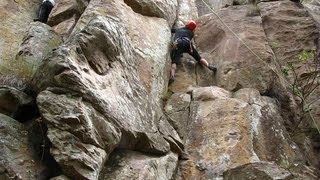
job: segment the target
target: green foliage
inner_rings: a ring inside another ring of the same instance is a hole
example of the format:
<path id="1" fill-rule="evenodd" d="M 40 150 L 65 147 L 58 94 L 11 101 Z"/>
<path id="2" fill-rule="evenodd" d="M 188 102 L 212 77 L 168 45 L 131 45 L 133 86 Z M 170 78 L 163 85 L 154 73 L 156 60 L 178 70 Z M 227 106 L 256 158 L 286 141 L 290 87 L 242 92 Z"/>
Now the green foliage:
<path id="1" fill-rule="evenodd" d="M 313 50 L 304 50 L 299 53 L 296 61 L 288 62 L 282 69 L 283 74 L 288 77 L 291 81 L 290 88 L 292 94 L 299 99 L 298 104 L 301 116 L 299 121 L 297 122 L 295 130 L 299 125 L 302 121 L 306 121 L 310 119 L 315 120 L 310 112 L 310 106 L 316 101 L 310 102 L 308 101 L 308 97 L 320 86 L 319 81 L 320 83 L 320 65 L 316 58 L 316 50 L 312 49 Z M 317 128 L 319 133 L 320 133 L 319 128 Z M 300 72 L 303 70 L 305 72 Z"/>
<path id="2" fill-rule="evenodd" d="M 292 87 L 291 85 L 292 92 L 295 96 L 302 97 L 303 97 L 303 92 L 300 87 L 299 87 L 295 85 L 293 85 Z"/>
<path id="3" fill-rule="evenodd" d="M 278 42 L 272 41 L 274 42 L 270 42 L 272 43 L 270 44 L 272 49 L 279 48 L 280 46 Z"/>
<path id="4" fill-rule="evenodd" d="M 307 51 L 308 50 L 303 50 L 303 51 L 299 53 L 298 58 L 300 62 L 306 62 L 314 59 L 316 51 L 315 50 L 311 50 Z"/>

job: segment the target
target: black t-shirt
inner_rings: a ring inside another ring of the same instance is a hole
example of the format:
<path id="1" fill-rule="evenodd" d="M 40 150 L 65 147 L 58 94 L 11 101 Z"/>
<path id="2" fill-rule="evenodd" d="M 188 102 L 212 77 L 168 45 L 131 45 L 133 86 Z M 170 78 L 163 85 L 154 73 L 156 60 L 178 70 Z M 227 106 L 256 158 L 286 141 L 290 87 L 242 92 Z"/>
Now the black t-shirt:
<path id="1" fill-rule="evenodd" d="M 174 40 L 185 37 L 189 39 L 190 40 L 192 39 L 194 35 L 193 31 L 188 28 L 184 27 L 183 28 L 175 29 L 171 29 L 171 32 L 174 33 L 175 33 Z"/>

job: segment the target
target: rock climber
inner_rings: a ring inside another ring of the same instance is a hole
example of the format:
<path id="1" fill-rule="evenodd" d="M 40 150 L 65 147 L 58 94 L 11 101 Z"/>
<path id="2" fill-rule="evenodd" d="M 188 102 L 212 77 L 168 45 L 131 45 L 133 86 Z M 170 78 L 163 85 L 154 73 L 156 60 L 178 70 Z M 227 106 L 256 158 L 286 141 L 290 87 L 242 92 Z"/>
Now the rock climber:
<path id="1" fill-rule="evenodd" d="M 204 66 L 211 70 L 215 73 L 217 69 L 215 66 L 211 65 L 203 58 L 202 58 L 194 47 L 192 41 L 192 39 L 194 35 L 194 31 L 196 27 L 196 22 L 191 20 L 192 21 L 188 21 L 185 25 L 185 27 L 177 29 L 172 29 L 170 32 L 175 33 L 173 45 L 170 56 L 172 61 L 171 66 L 169 84 L 173 82 L 174 80 L 176 69 L 177 64 L 179 64 L 183 53 L 188 53 L 198 62 Z"/>
<path id="2" fill-rule="evenodd" d="M 34 21 L 39 21 L 43 23 L 47 23 L 47 22 L 49 15 L 55 4 L 55 0 L 43 0 L 41 5 L 40 8 L 40 9 L 39 13 L 38 18 L 34 19 Z"/>

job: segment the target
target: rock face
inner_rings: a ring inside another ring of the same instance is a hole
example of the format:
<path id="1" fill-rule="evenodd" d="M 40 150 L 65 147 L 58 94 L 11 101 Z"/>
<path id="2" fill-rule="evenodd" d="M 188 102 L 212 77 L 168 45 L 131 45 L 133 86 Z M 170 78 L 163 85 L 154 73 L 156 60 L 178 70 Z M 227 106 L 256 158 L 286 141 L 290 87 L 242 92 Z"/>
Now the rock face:
<path id="1" fill-rule="evenodd" d="M 302 9 L 298 7 L 296 3 L 288 0 L 284 0 L 286 1 L 262 2 L 258 4 L 263 22 L 264 29 L 268 39 L 268 41 L 273 50 L 280 65 L 286 65 L 287 62 L 296 61 L 298 58 L 299 53 L 303 50 L 309 50 L 316 49 L 316 44 L 318 37 L 318 31 L 314 22 L 312 18 L 308 13 L 306 9 Z"/>
<path id="2" fill-rule="evenodd" d="M 22 61 L 31 66 L 31 68 L 32 72 L 36 71 L 42 60 L 46 58 L 52 51 L 52 50 L 56 48 L 62 43 L 62 39 L 47 25 L 39 22 L 35 22 L 30 24 L 30 27 L 24 37 L 23 40 L 22 44 L 20 46 L 18 54 L 16 56 L 16 61 Z M 33 72 L 31 75 L 32 76 Z"/>
<path id="3" fill-rule="evenodd" d="M 0 113 L 16 119 L 23 122 L 24 121 L 30 120 L 30 118 L 34 117 L 37 113 L 35 109 L 35 104 L 32 98 L 26 94 L 14 88 L 6 87 L 0 87 Z"/>
<path id="4" fill-rule="evenodd" d="M 40 162 L 35 159 L 34 154 L 35 150 L 30 146 L 28 138 L 28 133 L 26 128 L 21 124 L 15 120 L 7 116 L 0 114 L 0 133 L 1 137 L 0 146 L 0 154 L 1 152 L 0 160 L 0 179 L 13 179 L 11 178 L 19 179 L 36 179 L 38 174 L 45 168 Z"/>
<path id="5" fill-rule="evenodd" d="M 167 121 L 161 112 L 159 98 L 165 87 L 163 74 L 166 63 L 167 50 L 170 38 L 169 29 L 165 20 L 157 18 L 141 16 L 124 3 L 117 1 L 109 1 L 102 4 L 98 1 L 91 1 L 76 27 L 80 32 L 70 38 L 68 42 L 55 51 L 51 58 L 47 59 L 36 75 L 36 81 L 41 91 L 50 86 L 54 87 L 41 92 L 37 98 L 40 112 L 48 126 L 48 138 L 53 142 L 52 155 L 62 167 L 66 175 L 83 179 L 96 179 L 105 162 L 114 148 L 119 147 L 155 154 L 166 154 L 171 149 L 177 152 L 183 148 L 180 138 L 175 134 L 175 130 L 165 125 Z M 104 9 L 109 6 L 115 10 L 123 13 L 104 12 L 107 17 L 97 16 L 96 12 L 99 8 Z M 151 28 L 146 35 L 148 27 L 140 28 L 144 21 L 148 21 Z M 82 28 L 84 22 L 89 23 Z M 139 41 L 143 37 L 145 41 Z M 159 38 L 158 34 L 164 35 Z M 155 72 L 159 76 L 154 76 Z"/>
<path id="6" fill-rule="evenodd" d="M 303 161 L 301 153 L 299 149 L 290 139 L 286 131 L 283 127 L 283 121 L 275 102 L 271 98 L 260 96 L 258 90 L 248 89 L 243 89 L 233 94 L 220 88 L 214 87 L 209 87 L 205 88 L 199 88 L 192 91 L 192 100 L 190 106 L 190 116 L 192 120 L 189 126 L 192 131 L 188 131 L 186 145 L 186 149 L 190 156 L 189 160 L 183 162 L 180 169 L 181 174 L 180 179 L 192 178 L 190 179 L 220 177 L 225 170 L 249 163 L 264 161 L 273 161 L 282 166 L 288 166 L 294 162 L 298 162 Z"/>
<path id="7" fill-rule="evenodd" d="M 22 41 L 23 36 L 29 23 L 36 17 L 38 13 L 37 11 L 41 1 L 35 0 L 21 0 L 17 1 L 7 0 L 2 0 L 0 3 L 0 13 L 1 11 L 0 19 L 2 24 L 0 28 L 0 37 L 1 35 L 0 44 L 0 63 L 9 62 L 13 61 L 17 52 Z"/>
<path id="8" fill-rule="evenodd" d="M 263 163 L 257 163 L 245 165 L 232 169 L 229 170 L 224 173 L 224 179 L 230 180 L 235 179 L 271 179 L 281 179 L 285 180 L 288 179 L 293 179 L 293 178 L 292 174 L 284 169 L 280 168 L 274 164 L 262 162 Z"/>
<path id="9" fill-rule="evenodd" d="M 8 31 L 18 26 L 23 28 L 13 30 L 10 37 L 0 33 L 0 48 L 1 56 L 14 58 L 35 64 L 36 73 L 32 78 L 32 86 L 36 99 L 12 88 L 0 88 L 0 112 L 16 119 L 0 116 L 1 152 L 0 179 L 8 179 L 14 176 L 18 179 L 96 179 L 156 179 L 160 180 L 181 179 L 319 179 L 318 170 L 312 167 L 317 165 L 319 145 L 315 134 L 310 138 L 304 135 L 292 137 L 291 124 L 299 118 L 298 103 L 281 84 L 285 79 L 281 72 L 283 66 L 293 59 L 299 57 L 300 51 L 318 49 L 316 41 L 319 37 L 316 24 L 301 4 L 287 0 L 277 1 L 227 0 L 207 1 L 211 7 L 215 8 L 220 18 L 206 10 L 200 0 L 154 0 L 59 0 L 50 15 L 48 25 L 40 23 L 31 23 L 31 14 L 38 14 L 34 8 L 13 15 L 7 9 L 27 8 L 35 2 L 5 1 L 0 3 L 2 12 L 11 16 L 2 29 Z M 184 55 L 178 67 L 175 81 L 168 86 L 170 63 L 171 28 L 182 27 L 188 20 L 195 20 L 198 25 L 195 32 L 194 43 L 201 56 L 218 67 L 218 72 L 214 73 L 193 60 L 189 55 Z M 29 107 L 34 114 L 27 119 L 28 112 L 20 112 L 21 107 Z M 13 44 L 16 48 L 5 54 L 7 44 Z M 25 39 L 18 33 L 27 30 Z M 21 124 L 14 120 L 30 120 Z M 309 6 L 310 13 L 316 8 Z M 12 38 L 12 34 L 17 34 L 16 38 Z M 42 157 L 39 163 L 39 151 Z M 18 25 L 12 24 L 13 19 Z M 28 138 L 25 132 L 28 128 Z"/>
<path id="10" fill-rule="evenodd" d="M 196 7 L 195 0 L 178 0 L 178 9 L 176 22 L 175 27 L 180 28 L 178 27 L 183 27 L 187 21 L 188 22 L 190 20 L 194 20 L 198 18 L 198 12 Z"/>
<path id="11" fill-rule="evenodd" d="M 217 74 L 215 76 L 216 80 L 216 84 L 229 90 L 235 91 L 244 87 L 248 87 L 257 88 L 262 93 L 266 92 L 266 90 L 270 88 L 271 84 L 274 79 L 274 75 L 270 68 L 276 66 L 272 63 L 273 53 L 268 44 L 263 28 L 261 18 L 256 14 L 252 14 L 251 9 L 253 8 L 251 4 L 247 6 L 237 6 L 229 7 L 220 11 L 219 15 L 225 24 L 229 26 L 242 40 L 242 42 L 241 41 L 232 34 L 230 30 L 226 27 L 213 15 L 204 16 L 198 19 L 199 27 L 197 31 L 195 40 L 202 55 L 206 59 L 211 63 L 215 64 L 218 68 Z M 256 56 L 242 43 L 245 42 L 259 57 Z M 237 14 L 237 16 L 233 16 L 232 14 Z"/>
<path id="12" fill-rule="evenodd" d="M 178 0 L 160 0 L 156 1 L 140 0 L 124 0 L 125 3 L 132 8 L 132 10 L 136 12 L 145 16 L 157 17 L 161 18 L 166 19 L 169 24 L 170 28 L 172 26 L 174 22 L 176 17 L 177 1 Z"/>
<path id="13" fill-rule="evenodd" d="M 106 166 L 106 170 L 100 177 L 100 179 L 138 179 L 155 180 L 159 180 L 174 179 L 175 175 L 175 170 L 177 166 L 178 158 L 176 154 L 170 153 L 164 156 L 160 157 L 151 157 L 137 152 L 131 151 L 116 151 L 109 160 Z"/>
<path id="14" fill-rule="evenodd" d="M 302 1 L 303 4 L 311 14 L 313 18 L 314 18 L 318 25 L 319 27 L 320 25 L 320 2 L 316 0 L 312 0 L 310 1 Z"/>
<path id="15" fill-rule="evenodd" d="M 199 16 L 212 13 L 210 9 L 207 6 L 208 5 L 211 8 L 215 11 L 219 11 L 219 10 L 228 6 L 232 5 L 234 0 L 206 0 L 207 5 L 201 0 L 196 0 L 197 7 L 199 14 Z"/>

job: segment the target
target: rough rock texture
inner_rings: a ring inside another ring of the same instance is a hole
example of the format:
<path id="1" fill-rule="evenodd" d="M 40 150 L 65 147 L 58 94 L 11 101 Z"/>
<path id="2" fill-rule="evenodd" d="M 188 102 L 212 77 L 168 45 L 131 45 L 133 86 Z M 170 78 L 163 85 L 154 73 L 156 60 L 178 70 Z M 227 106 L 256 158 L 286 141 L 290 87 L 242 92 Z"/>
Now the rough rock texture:
<path id="1" fill-rule="evenodd" d="M 233 4 L 233 0 L 205 0 L 205 2 L 210 6 L 208 7 L 212 8 L 215 12 L 220 10 L 220 9 L 224 8 Z M 196 0 L 197 10 L 198 8 L 199 16 L 200 16 L 212 13 L 210 9 L 203 3 L 203 0 Z"/>
<path id="2" fill-rule="evenodd" d="M 262 2 L 258 4 L 261 15 L 265 32 L 267 36 L 270 45 L 273 50 L 278 61 L 281 66 L 286 65 L 286 62 L 297 61 L 299 53 L 303 50 L 309 50 L 316 49 L 316 43 L 318 39 L 318 31 L 316 27 L 315 23 L 310 15 L 309 15 L 307 10 L 299 7 L 296 3 L 288 0 L 282 1 Z"/>
<path id="3" fill-rule="evenodd" d="M 82 97 L 75 97 L 64 95 L 58 95 L 54 94 L 49 91 L 43 91 L 38 97 L 38 101 L 42 115 L 48 123 L 48 137 L 54 145 L 51 151 L 57 162 L 60 163 L 66 174 L 77 179 L 96 179 L 99 175 L 101 168 L 108 155 L 104 150 L 106 148 L 108 153 L 112 151 L 114 147 L 120 140 L 120 130 L 104 120 L 104 117 L 95 112 L 94 108 L 85 106 L 85 102 L 81 102 Z"/>
<path id="4" fill-rule="evenodd" d="M 276 100 L 265 96 L 261 96 L 257 90 L 249 89 L 241 89 L 233 94 L 233 97 L 241 100 L 249 104 L 253 110 L 250 115 L 250 119 L 252 124 L 253 135 L 254 134 L 253 142 L 254 149 L 260 160 L 265 161 L 275 162 L 282 167 L 287 168 L 294 163 L 300 163 L 304 161 L 301 151 L 297 145 L 291 140 L 289 135 L 284 126 L 284 120 L 281 115 L 279 105 Z"/>
<path id="5" fill-rule="evenodd" d="M 259 179 L 270 180 L 277 179 L 288 180 L 293 179 L 293 175 L 288 171 L 279 167 L 276 165 L 271 163 L 265 162 L 261 162 L 257 163 L 254 163 L 245 165 L 231 169 L 223 173 L 224 179 L 228 180 L 243 179 L 250 180 Z"/>
<path id="6" fill-rule="evenodd" d="M 178 157 L 175 153 L 170 153 L 164 156 L 159 157 L 146 155 L 137 152 L 131 151 L 118 150 L 112 154 L 112 156 L 107 163 L 105 171 L 101 174 L 100 179 L 133 179 L 156 180 L 165 180 L 174 179 L 175 174 L 175 170 L 177 166 L 178 162 Z"/>
<path id="7" fill-rule="evenodd" d="M 177 16 L 175 24 L 175 28 L 183 27 L 187 21 L 188 22 L 190 20 L 196 20 L 198 17 L 198 13 L 195 2 L 197 0 L 178 0 L 178 5 Z"/>
<path id="8" fill-rule="evenodd" d="M 289 171 L 273 163 L 261 161 L 261 162 L 247 164 L 233 168 L 228 170 L 223 173 L 223 178 L 227 180 L 244 180 L 265 179 L 263 180 L 271 179 L 269 180 L 278 179 L 288 180 L 295 179 L 303 179 L 314 180 L 318 179 L 319 176 L 314 169 L 306 166 L 298 165 L 297 164 L 292 168 Z"/>
<path id="9" fill-rule="evenodd" d="M 30 23 L 30 26 L 28 30 L 23 39 L 23 41 L 21 45 L 20 46 L 18 54 L 16 56 L 16 61 L 23 61 L 27 63 L 32 67 L 32 71 L 36 71 L 38 67 L 41 63 L 43 59 L 44 59 L 51 53 L 53 49 L 57 48 L 62 42 L 62 40 L 51 28 L 51 27 L 43 23 L 37 22 L 33 22 L 35 23 Z"/>
<path id="10" fill-rule="evenodd" d="M 319 99 L 320 91 L 320 85 L 310 97 L 308 100 L 309 103 L 313 102 L 312 107 L 311 105 L 312 114 L 317 123 L 317 127 L 320 127 L 320 103 Z M 318 31 L 320 35 L 320 2 L 316 0 L 312 0 L 310 1 L 303 1 L 303 5 L 307 8 L 308 12 L 310 13 L 313 18 L 317 23 Z M 320 135 L 314 135 L 315 143 L 316 144 L 320 141 Z M 320 49 L 318 48 L 317 56 L 316 58 L 318 63 L 320 60 Z M 320 146 L 318 145 L 316 145 L 316 147 L 318 153 L 320 150 Z M 319 48 L 320 45 L 320 36 L 318 39 L 318 46 Z M 320 161 L 317 162 L 318 166 L 320 167 Z M 312 124 L 313 128 L 317 129 L 316 128 L 314 124 Z"/>
<path id="11" fill-rule="evenodd" d="M 0 143 L 0 179 L 36 179 L 37 175 L 44 169 L 44 166 L 40 164 L 40 162 L 36 160 L 33 154 L 35 150 L 30 146 L 28 138 L 28 133 L 26 128 L 21 124 L 15 120 L 7 116 L 0 114 L 0 134 L 1 138 Z"/>
<path id="12" fill-rule="evenodd" d="M 305 8 L 299 4 L 288 0 L 283 1 L 262 2 L 258 4 L 263 22 L 263 24 L 269 43 L 273 50 L 279 64 L 284 68 L 286 67 L 288 62 L 292 62 L 298 78 L 302 78 L 304 74 L 312 73 L 308 67 L 308 62 L 303 62 L 299 61 L 299 56 L 303 55 L 303 51 L 309 51 L 316 50 L 319 39 L 319 31 L 313 18 L 317 16 L 315 15 L 311 16 Z M 320 111 L 317 105 L 318 94 L 319 90 L 315 90 L 313 95 L 308 98 L 306 103 L 315 102 L 315 103 L 312 107 L 312 115 L 316 121 L 319 121 L 318 114 Z M 306 150 L 310 160 L 311 164 L 319 166 L 319 161 L 315 161 L 317 158 L 309 155 L 313 153 L 309 151 L 311 143 L 305 138 L 305 142 L 301 142 L 304 146 L 308 146 Z M 314 127 L 314 123 L 310 118 L 305 120 L 305 124 L 309 124 Z M 289 73 L 290 83 L 293 84 L 295 77 Z M 310 2 L 309 7 L 314 10 L 316 4 Z"/>
<path id="13" fill-rule="evenodd" d="M 154 1 L 144 0 L 124 0 L 125 3 L 129 6 L 136 12 L 145 16 L 157 17 L 162 18 L 167 20 L 170 27 L 172 26 L 176 18 L 176 15 L 178 3 L 177 0 L 158 0 Z"/>
<path id="14" fill-rule="evenodd" d="M 192 93 L 193 98 L 190 106 L 190 110 L 192 122 L 189 126 L 192 131 L 188 131 L 188 135 L 186 141 L 186 150 L 190 156 L 188 160 L 181 163 L 179 179 L 184 179 L 188 178 L 195 179 L 218 177 L 222 175 L 225 170 L 249 163 L 263 161 L 273 161 L 282 166 L 288 167 L 295 162 L 300 163 L 304 159 L 299 159 L 302 155 L 299 148 L 291 141 L 283 125 L 283 120 L 279 115 L 279 110 L 273 100 L 267 97 L 260 96 L 258 90 L 248 89 L 243 89 L 235 93 L 234 96 L 229 92 L 217 87 L 208 87 L 206 88 L 196 88 Z"/>
<path id="15" fill-rule="evenodd" d="M 244 87 L 248 87 L 257 88 L 262 93 L 269 89 L 274 78 L 274 75 L 270 68 L 275 66 L 272 63 L 273 52 L 269 46 L 262 26 L 262 22 L 260 16 L 250 14 L 252 5 L 246 6 L 237 6 L 229 7 L 220 11 L 219 15 L 226 24 L 261 58 L 261 60 L 254 55 L 213 15 L 202 16 L 198 21 L 199 27 L 196 33 L 195 41 L 202 55 L 208 62 L 217 65 L 218 70 L 215 76 L 216 80 L 216 85 L 220 86 L 228 90 L 235 91 Z M 231 15 L 233 14 L 237 14 L 237 16 Z"/>
<path id="16" fill-rule="evenodd" d="M 312 16 L 317 23 L 319 28 L 320 26 L 320 2 L 317 0 L 311 0 L 309 1 L 302 1 L 303 5 L 305 6 Z"/>
<path id="17" fill-rule="evenodd" d="M 53 143 L 52 154 L 60 165 L 67 176 L 83 179 L 97 179 L 104 163 L 114 148 L 118 147 L 136 150 L 153 154 L 165 154 L 170 151 L 182 152 L 183 146 L 180 139 L 161 112 L 160 103 L 160 98 L 165 87 L 165 78 L 163 74 L 166 64 L 167 50 L 170 39 L 169 28 L 163 19 L 142 16 L 136 13 L 122 1 L 111 1 L 103 2 L 92 0 L 80 19 L 76 27 L 79 33 L 69 38 L 68 42 L 58 48 L 46 61 L 37 73 L 35 80 L 39 89 L 43 90 L 50 86 L 56 88 L 50 88 L 39 93 L 37 100 L 41 114 L 48 125 L 48 137 Z M 97 11 L 106 16 L 97 16 Z M 87 22 L 87 26 L 81 26 Z M 144 41 L 139 41 L 143 37 Z"/>
<path id="18" fill-rule="evenodd" d="M 189 108 L 191 100 L 191 96 L 188 94 L 178 93 L 174 93 L 167 102 L 165 107 L 165 111 L 168 117 L 168 119 L 170 123 L 177 131 L 179 135 L 182 139 L 185 139 L 189 125 L 190 121 L 189 114 L 190 109 Z"/>
<path id="19" fill-rule="evenodd" d="M 0 113 L 4 114 L 13 118 L 23 121 L 30 120 L 28 119 L 34 115 L 35 115 L 34 108 L 34 103 L 32 98 L 24 93 L 14 88 L 6 87 L 0 87 Z"/>
<path id="20" fill-rule="evenodd" d="M 16 122 L 10 123 L 0 127 L 1 143 L 7 141 L 0 149 L 4 151 L 0 167 L 0 179 L 24 175 L 19 179 L 37 179 L 33 177 L 40 172 L 38 179 L 48 179 L 52 177 L 57 180 L 78 179 L 212 179 L 225 177 L 231 179 L 243 178 L 268 179 L 286 178 L 307 179 L 320 179 L 314 167 L 319 159 L 316 155 L 320 148 L 318 134 L 310 133 L 310 138 L 302 135 L 294 139 L 303 139 L 294 144 L 285 127 L 298 119 L 297 104 L 284 88 L 278 85 L 280 65 L 284 66 L 291 57 L 297 57 L 301 51 L 316 48 L 314 40 L 318 39 L 318 31 L 311 17 L 301 4 L 285 0 L 281 1 L 267 0 L 208 0 L 210 6 L 215 7 L 222 19 L 261 59 L 248 50 L 217 18 L 201 5 L 201 0 L 157 0 L 153 1 L 141 0 L 58 0 L 49 18 L 49 24 L 55 32 L 63 37 L 64 43 L 50 30 L 49 26 L 39 23 L 31 23 L 31 13 L 35 17 L 38 10 L 22 0 L 8 1 L 0 2 L 3 24 L 0 34 L 0 56 L 10 56 L 35 63 L 42 62 L 33 79 L 40 116 L 37 120 L 25 123 L 35 124 L 28 132 L 30 142 L 26 142 L 25 128 Z M 170 66 L 169 49 L 171 36 L 170 27 L 182 27 L 190 19 L 197 21 L 198 27 L 195 32 L 195 44 L 202 57 L 219 68 L 216 74 L 198 64 L 186 54 L 179 65 L 174 83 L 167 86 Z M 16 111 L 20 95 L 0 89 L 3 94 L 0 108 L 5 113 Z M 24 153 L 25 162 L 17 162 L 23 153 L 12 146 L 22 144 L 29 147 Z M 43 163 L 32 161 L 32 153 L 35 148 Z M 22 41 L 22 32 L 28 30 L 28 34 L 19 50 L 18 46 Z M 8 45 L 14 45 L 7 54 L 3 52 L 8 50 Z M 24 120 L 27 113 L 19 113 Z M 37 108 L 32 107 L 32 111 L 37 112 Z"/>
<path id="21" fill-rule="evenodd" d="M 52 10 L 48 19 L 48 25 L 52 26 L 55 32 L 64 37 L 65 38 L 69 37 L 68 36 L 72 31 L 74 27 L 81 15 L 83 13 L 89 2 L 89 0 L 58 0 L 56 4 Z"/>
<path id="22" fill-rule="evenodd" d="M 38 13 L 37 11 L 41 2 L 38 0 L 21 0 L 17 1 L 9 0 L 1 0 L 0 5 L 0 19 L 1 23 L 0 30 L 0 62 L 1 64 L 6 61 L 13 61 L 21 43 L 25 32 L 27 28 L 29 23 L 36 17 Z"/>

